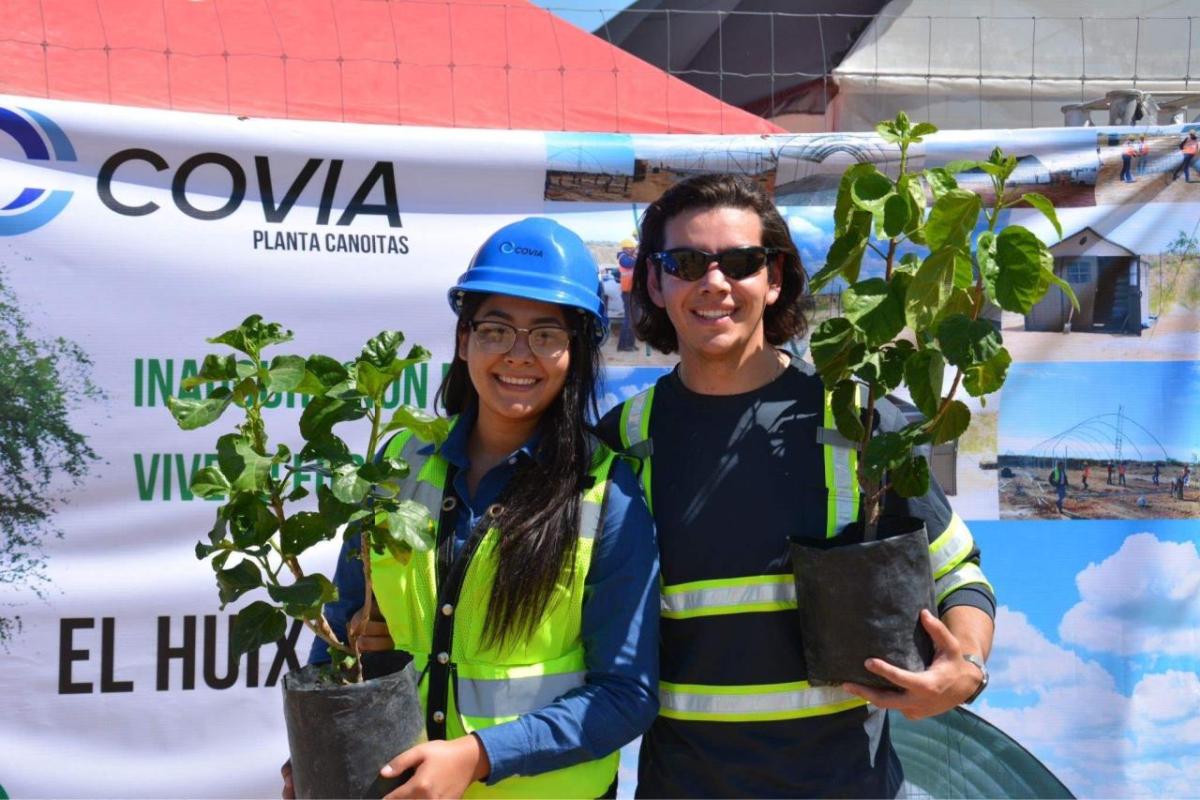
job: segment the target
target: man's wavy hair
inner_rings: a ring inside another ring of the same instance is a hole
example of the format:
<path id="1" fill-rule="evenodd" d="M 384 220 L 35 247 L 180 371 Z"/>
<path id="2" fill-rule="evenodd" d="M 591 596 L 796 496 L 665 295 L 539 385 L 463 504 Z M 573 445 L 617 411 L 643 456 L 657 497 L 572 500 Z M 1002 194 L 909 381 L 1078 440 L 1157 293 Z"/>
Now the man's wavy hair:
<path id="1" fill-rule="evenodd" d="M 665 226 L 670 219 L 686 211 L 730 208 L 750 210 L 758 214 L 762 227 L 762 245 L 781 251 L 781 291 L 776 303 L 766 307 L 764 318 L 765 339 L 774 347 L 806 333 L 807 325 L 802 298 L 805 285 L 805 272 L 787 225 L 770 198 L 755 181 L 741 175 L 731 174 L 705 174 L 686 179 L 672 186 L 647 208 L 641 219 L 638 251 L 633 281 L 632 298 L 636 308 L 635 327 L 638 337 L 665 354 L 678 350 L 677 334 L 665 310 L 654 304 L 648 293 L 649 254 L 663 250 L 665 245 Z"/>

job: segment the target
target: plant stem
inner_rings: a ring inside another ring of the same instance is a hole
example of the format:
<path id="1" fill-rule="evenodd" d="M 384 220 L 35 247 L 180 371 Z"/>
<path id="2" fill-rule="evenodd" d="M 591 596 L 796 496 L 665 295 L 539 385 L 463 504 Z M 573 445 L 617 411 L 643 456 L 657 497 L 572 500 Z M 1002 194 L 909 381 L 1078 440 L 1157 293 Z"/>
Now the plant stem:
<path id="1" fill-rule="evenodd" d="M 894 258 L 897 248 L 897 240 L 893 238 L 889 240 L 889 246 L 886 258 L 886 265 L 885 280 L 890 282 L 893 276 Z"/>
<path id="2" fill-rule="evenodd" d="M 880 515 L 880 497 L 874 486 L 874 482 L 866 475 L 863 460 L 873 436 L 874 428 L 874 422 L 875 388 L 873 384 L 867 384 L 868 390 L 868 401 L 865 417 L 863 438 L 859 450 L 860 454 L 857 475 L 861 490 L 861 496 L 865 498 L 864 517 L 864 541 L 874 541 Z"/>

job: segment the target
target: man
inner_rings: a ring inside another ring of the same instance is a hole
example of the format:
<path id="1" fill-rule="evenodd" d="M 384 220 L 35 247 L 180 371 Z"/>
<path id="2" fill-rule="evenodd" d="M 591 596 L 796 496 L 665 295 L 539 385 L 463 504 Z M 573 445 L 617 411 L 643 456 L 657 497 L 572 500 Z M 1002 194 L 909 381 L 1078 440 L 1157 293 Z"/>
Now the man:
<path id="1" fill-rule="evenodd" d="M 903 780 L 883 709 L 894 708 L 913 719 L 939 714 L 973 698 L 987 681 L 983 662 L 990 650 L 995 602 L 969 532 L 935 486 L 923 499 L 889 498 L 888 512 L 923 517 L 936 550 L 939 616 L 922 615 L 938 652 L 929 670 L 913 674 L 871 658 L 866 667 L 903 688 L 895 694 L 852 685 L 815 688 L 807 683 L 788 553 L 789 536 L 825 538 L 857 503 L 857 483 L 838 482 L 823 468 L 831 447 L 817 441 L 825 420 L 825 392 L 811 368 L 775 349 L 806 329 L 800 302 L 805 275 L 785 222 L 759 186 L 738 176 L 703 175 L 676 184 L 648 208 L 643 219 L 634 282 L 639 336 L 661 352 L 679 352 L 680 364 L 653 387 L 605 416 L 599 427 L 602 438 L 643 457 L 642 484 L 655 517 L 662 568 L 660 715 L 642 740 L 638 797 L 896 796 Z M 882 428 L 895 429 L 906 424 L 898 408 L 881 403 Z"/>
<path id="2" fill-rule="evenodd" d="M 1068 483 L 1067 474 L 1061 462 L 1056 462 L 1054 469 L 1050 472 L 1049 481 L 1056 490 L 1056 505 L 1059 513 L 1063 514 L 1063 504 L 1065 499 Z"/>
<path id="3" fill-rule="evenodd" d="M 623 310 L 623 319 L 617 347 L 618 351 L 634 351 L 636 348 L 634 332 L 634 316 L 632 308 L 631 296 L 637 245 L 632 239 L 624 239 L 620 244 L 620 250 L 617 257 Z"/>
<path id="4" fill-rule="evenodd" d="M 1200 139 L 1199 141 L 1196 134 L 1193 130 L 1180 143 L 1179 148 L 1183 155 L 1182 162 L 1174 171 L 1172 175 L 1172 182 L 1178 179 L 1179 173 L 1183 171 L 1185 182 L 1190 183 L 1189 170 L 1196 169 L 1193 164 L 1193 160 L 1200 149 Z"/>

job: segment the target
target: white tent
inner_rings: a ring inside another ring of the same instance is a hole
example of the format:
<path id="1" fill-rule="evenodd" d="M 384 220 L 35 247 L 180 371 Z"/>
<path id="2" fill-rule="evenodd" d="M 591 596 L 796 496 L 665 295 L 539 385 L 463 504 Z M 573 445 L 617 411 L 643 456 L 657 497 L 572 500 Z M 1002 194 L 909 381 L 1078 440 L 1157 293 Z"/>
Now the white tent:
<path id="1" fill-rule="evenodd" d="M 1190 73 L 1200 68 L 1200 2 L 1192 0 L 892 0 L 872 22 L 833 73 L 838 90 L 832 109 L 833 130 L 869 130 L 875 122 L 905 109 L 911 116 L 951 129 L 1063 126 L 1065 106 L 1103 99 L 1109 91 L 1150 91 L 1159 102 L 1197 91 L 1190 81 Z M 1095 111 L 1095 123 L 1108 124 L 1107 111 Z M 1153 107 L 1138 124 L 1155 124 Z M 1198 95 L 1187 118 L 1200 111 Z"/>

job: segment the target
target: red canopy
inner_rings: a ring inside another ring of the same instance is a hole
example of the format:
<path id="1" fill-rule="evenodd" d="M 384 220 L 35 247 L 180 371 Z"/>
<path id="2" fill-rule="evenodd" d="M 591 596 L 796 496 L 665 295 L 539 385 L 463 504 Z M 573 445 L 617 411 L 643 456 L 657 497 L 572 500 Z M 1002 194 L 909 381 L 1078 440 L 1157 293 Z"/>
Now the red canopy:
<path id="1" fill-rule="evenodd" d="M 774 133 L 782 128 L 728 105 L 523 0 L 93 0 L 0 0 L 0 93 L 251 116 L 433 126 L 664 133 Z"/>

